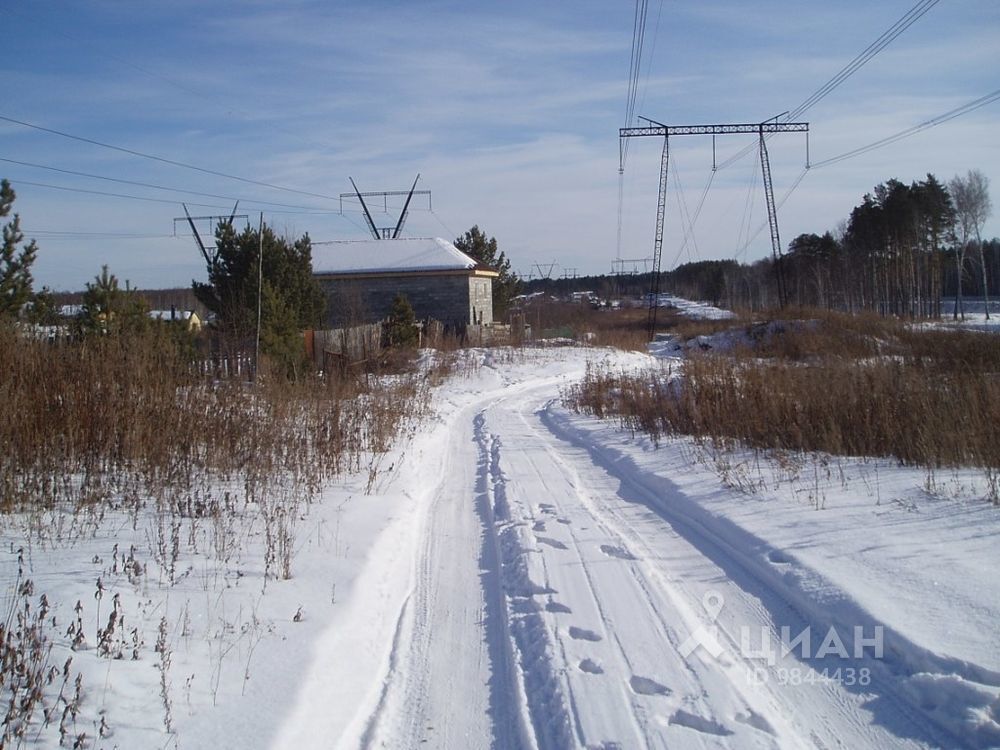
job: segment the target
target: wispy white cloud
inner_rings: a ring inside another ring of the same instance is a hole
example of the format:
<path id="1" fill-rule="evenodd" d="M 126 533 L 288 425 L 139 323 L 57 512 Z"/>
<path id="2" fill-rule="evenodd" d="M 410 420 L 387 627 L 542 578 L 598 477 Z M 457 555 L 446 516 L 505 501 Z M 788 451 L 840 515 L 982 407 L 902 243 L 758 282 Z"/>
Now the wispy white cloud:
<path id="1" fill-rule="evenodd" d="M 622 124 L 631 37 L 631 7 L 591 1 L 567 5 L 375 2 L 346 6 L 308 0 L 159 6 L 138 14 L 132 4 L 109 0 L 97 3 L 66 2 L 59 13 L 28 7 L 11 16 L 12 61 L 5 75 L 7 107 L 23 118 L 221 171 L 333 196 L 348 189 L 351 174 L 367 189 L 404 189 L 417 171 L 434 194 L 434 213 L 413 211 L 408 224 L 412 233 L 459 233 L 476 222 L 497 236 L 518 267 L 546 259 L 584 270 L 606 270 L 617 249 L 618 127 Z M 673 123 L 762 119 L 797 105 L 906 10 L 855 1 L 820 6 L 776 0 L 708 4 L 686 0 L 664 4 L 657 40 L 647 40 L 640 113 Z M 994 69 L 998 6 L 985 0 L 940 4 L 848 82 L 810 111 L 814 161 L 884 137 L 984 93 Z M 993 107 L 858 159 L 810 173 L 782 210 L 782 237 L 832 228 L 873 185 L 887 178 L 921 179 L 928 170 L 945 177 L 973 166 L 985 170 L 1000 190 L 1000 155 L 993 135 L 1000 110 Z M 1 125 L 2 156 L 227 195 L 335 208 L 334 203 L 242 184 Z M 146 285 L 185 283 L 201 272 L 197 254 L 181 240 L 89 243 L 45 245 L 37 267 L 43 283 L 79 287 L 105 263 Z M 181 207 L 23 188 L 18 209 L 37 228 L 113 229 L 138 233 L 168 232 Z M 756 151 L 715 176 L 697 230 L 697 252 L 708 258 L 733 254 L 748 203 Z M 659 143 L 633 144 L 624 183 L 623 254 L 640 257 L 651 250 Z M 673 164 L 691 211 L 711 173 L 711 141 L 694 139 L 675 144 Z M 364 234 L 356 217 L 271 214 L 269 219 L 325 239 Z M 777 192 L 786 190 L 803 168 L 804 143 L 784 138 L 771 146 Z M 665 258 L 675 255 L 684 234 L 682 197 L 672 179 Z M 108 185 L 17 169 L 20 178 L 106 190 Z M 749 141 L 732 138 L 717 141 L 720 162 Z M 745 257 L 769 253 L 766 232 Z M 121 188 L 117 191 L 163 198 L 163 192 Z M 764 217 L 758 189 L 752 204 L 755 220 Z M 996 218 L 987 233 L 1000 232 Z"/>

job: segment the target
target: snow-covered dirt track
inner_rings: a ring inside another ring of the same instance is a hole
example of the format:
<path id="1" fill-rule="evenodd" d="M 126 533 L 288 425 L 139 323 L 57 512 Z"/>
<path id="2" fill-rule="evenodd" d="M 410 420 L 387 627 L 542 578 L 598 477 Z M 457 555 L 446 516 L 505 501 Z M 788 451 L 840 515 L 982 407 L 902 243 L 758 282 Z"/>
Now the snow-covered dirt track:
<path id="1" fill-rule="evenodd" d="M 486 362 L 439 398 L 436 427 L 417 436 L 380 491 L 398 504 L 325 634 L 315 643 L 313 666 L 277 739 L 277 747 L 582 748 L 750 747 L 777 748 L 991 747 L 1000 745 L 1000 663 L 995 632 L 983 633 L 979 654 L 933 642 L 935 626 L 906 629 L 907 608 L 880 604 L 877 572 L 854 595 L 843 583 L 865 565 L 823 570 L 808 543 L 800 550 L 781 540 L 782 523 L 772 537 L 719 511 L 720 493 L 738 505 L 758 503 L 757 515 L 804 512 L 721 490 L 718 476 L 677 447 L 656 451 L 641 440 L 607 440 L 613 429 L 568 413 L 560 405 L 560 390 L 582 374 L 588 360 L 613 357 L 617 366 L 639 365 L 643 357 L 590 350 L 554 350 L 523 355 L 529 361 Z M 974 594 L 950 589 L 941 595 L 982 605 L 975 622 L 990 622 L 996 585 L 976 583 Z M 997 557 L 984 542 L 970 545 L 971 566 Z M 999 525 L 987 512 L 970 523 L 994 535 Z"/>

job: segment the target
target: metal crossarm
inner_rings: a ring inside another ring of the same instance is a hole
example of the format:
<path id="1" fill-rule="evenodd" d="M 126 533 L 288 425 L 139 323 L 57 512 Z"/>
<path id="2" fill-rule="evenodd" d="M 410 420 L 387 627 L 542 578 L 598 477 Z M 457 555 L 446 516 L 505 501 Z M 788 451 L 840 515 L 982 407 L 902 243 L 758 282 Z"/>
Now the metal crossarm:
<path id="1" fill-rule="evenodd" d="M 352 178 L 349 178 L 353 188 L 353 193 L 340 193 L 340 209 L 343 214 L 343 200 L 355 198 L 361 203 L 368 229 L 375 240 L 388 239 L 398 239 L 408 214 L 411 201 L 414 195 L 427 196 L 428 208 L 431 208 L 431 190 L 415 190 L 420 177 L 418 173 L 409 191 L 381 191 L 361 192 Z M 378 197 L 383 198 L 384 210 L 388 212 L 388 197 L 407 196 L 397 221 L 394 227 L 377 227 L 365 198 Z"/>
<path id="2" fill-rule="evenodd" d="M 717 124 L 670 126 L 657 123 L 649 126 L 620 128 L 620 138 L 657 136 L 662 137 L 685 135 L 708 135 L 776 133 L 791 132 L 809 132 L 809 122 L 791 122 L 787 123 L 767 122 L 751 124 L 744 123 L 736 124 Z"/>

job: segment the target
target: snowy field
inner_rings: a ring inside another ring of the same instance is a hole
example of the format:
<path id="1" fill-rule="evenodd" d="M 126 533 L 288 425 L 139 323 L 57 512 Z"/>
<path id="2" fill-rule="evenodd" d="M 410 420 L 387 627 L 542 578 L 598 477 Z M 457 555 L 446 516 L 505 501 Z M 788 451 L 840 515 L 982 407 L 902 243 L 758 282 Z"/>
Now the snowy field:
<path id="1" fill-rule="evenodd" d="M 6 517 L 1 534 L 7 613 L 46 597 L 54 675 L 48 693 L 65 692 L 46 729 L 39 715 L 22 735 L 24 747 L 58 747 L 60 721 L 66 724 L 66 746 L 121 748 L 779 748 L 1000 747 L 1000 510 L 988 502 L 983 472 L 906 470 L 886 461 L 717 453 L 677 438 L 655 447 L 646 439 L 564 409 L 560 395 L 591 363 L 618 368 L 648 367 L 656 360 L 644 354 L 570 347 L 518 351 L 474 351 L 433 397 L 434 415 L 380 462 L 376 480 L 363 471 L 325 489 L 318 503 L 296 505 L 290 580 L 265 579 L 266 530 L 252 508 L 241 508 L 227 528 L 195 511 L 166 525 L 156 516 L 95 508 L 87 513 Z M 15 596 L 29 578 L 31 595 Z"/>

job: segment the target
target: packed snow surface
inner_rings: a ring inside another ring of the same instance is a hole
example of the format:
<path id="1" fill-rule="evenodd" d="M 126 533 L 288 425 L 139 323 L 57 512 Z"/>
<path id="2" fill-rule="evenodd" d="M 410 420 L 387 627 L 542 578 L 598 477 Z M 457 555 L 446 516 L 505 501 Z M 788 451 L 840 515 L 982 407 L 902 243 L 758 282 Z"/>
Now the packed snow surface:
<path id="1" fill-rule="evenodd" d="M 172 734 L 165 733 L 160 680 L 155 663 L 102 660 L 86 649 L 76 654 L 87 670 L 84 702 L 95 746 L 207 748 L 910 748 L 1000 746 L 1000 511 L 985 500 L 988 479 L 975 470 L 931 472 L 901 468 L 885 461 L 714 452 L 679 438 L 655 446 L 645 438 L 565 409 L 560 396 L 591 365 L 630 369 L 655 365 L 648 355 L 579 348 L 469 351 L 457 373 L 434 392 L 434 416 L 371 472 L 331 485 L 298 521 L 291 580 L 263 582 L 250 558 L 222 576 L 194 554 L 181 557 L 174 583 L 105 578 L 151 641 L 161 614 L 170 622 Z M 34 543 L 29 560 L 37 591 L 48 591 L 58 618 L 67 621 L 78 598 L 92 627 L 95 581 L 115 543 L 148 558 L 157 533 L 149 519 L 128 520 L 109 511 L 67 542 Z M 15 552 L 27 539 L 17 522 L 8 519 L 4 543 L 7 580 L 16 578 Z M 106 716 L 111 735 L 97 740 L 97 716 Z"/>

